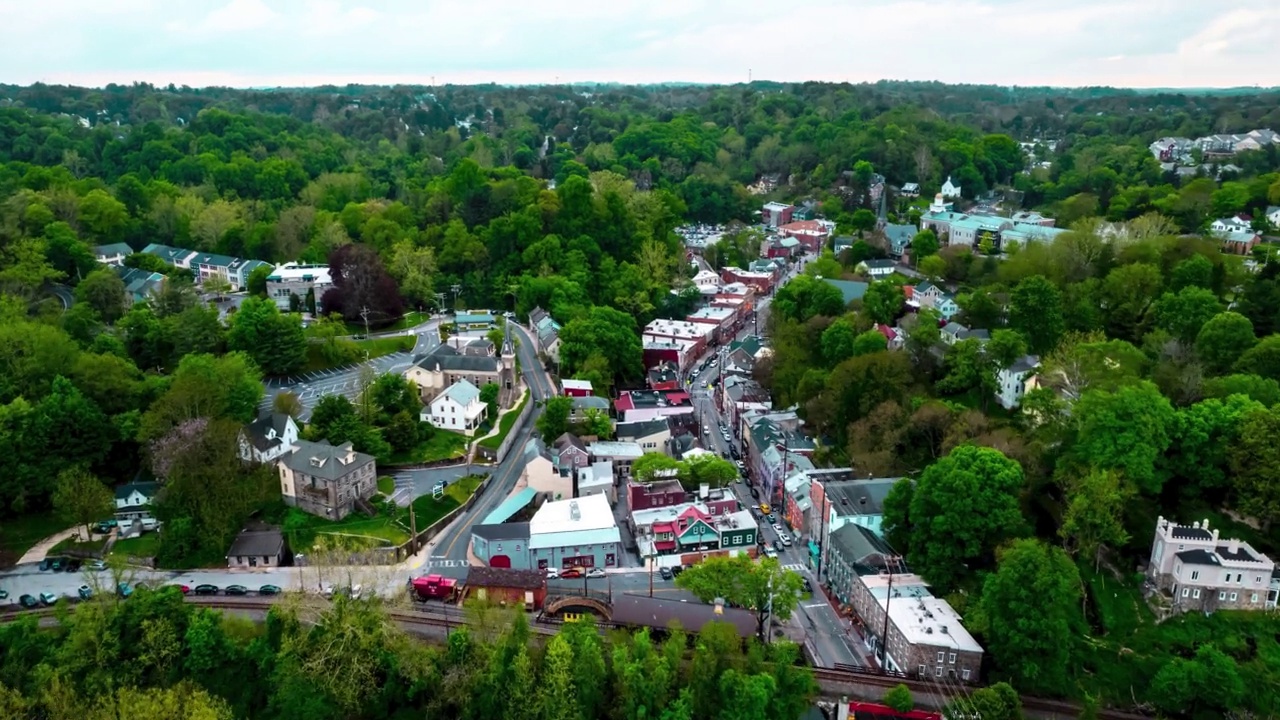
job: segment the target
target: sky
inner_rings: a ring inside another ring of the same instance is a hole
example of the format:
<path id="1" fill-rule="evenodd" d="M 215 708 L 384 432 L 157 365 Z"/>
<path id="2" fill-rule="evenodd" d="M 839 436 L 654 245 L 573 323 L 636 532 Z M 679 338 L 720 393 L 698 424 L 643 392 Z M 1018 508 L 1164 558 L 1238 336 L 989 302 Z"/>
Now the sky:
<path id="1" fill-rule="evenodd" d="M 0 15 L 7 29 L 0 45 L 0 82 L 23 84 L 38 82 L 98 86 L 113 82 L 250 87 L 359 83 L 470 84 L 474 83 L 663 82 L 735 83 L 749 80 L 859 82 L 887 79 L 1013 85 L 1152 87 L 1280 86 L 1280 0 L 659 0 L 0 0 Z"/>

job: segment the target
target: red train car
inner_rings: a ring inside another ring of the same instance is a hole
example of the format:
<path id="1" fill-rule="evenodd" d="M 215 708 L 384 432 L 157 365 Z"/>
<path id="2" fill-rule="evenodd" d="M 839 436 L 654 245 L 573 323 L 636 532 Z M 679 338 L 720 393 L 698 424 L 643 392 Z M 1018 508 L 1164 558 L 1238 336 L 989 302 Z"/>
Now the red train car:
<path id="1" fill-rule="evenodd" d="M 436 574 L 415 578 L 412 582 L 413 595 L 415 599 L 421 601 L 437 600 L 447 602 L 457 602 L 461 588 L 457 580 Z"/>

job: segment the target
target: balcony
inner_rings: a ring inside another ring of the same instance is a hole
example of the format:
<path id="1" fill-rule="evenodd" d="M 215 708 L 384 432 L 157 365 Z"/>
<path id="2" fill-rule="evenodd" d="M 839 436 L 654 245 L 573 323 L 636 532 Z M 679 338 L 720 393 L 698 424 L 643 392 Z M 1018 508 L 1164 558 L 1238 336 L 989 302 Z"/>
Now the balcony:
<path id="1" fill-rule="evenodd" d="M 324 487 L 314 487 L 304 484 L 301 488 L 303 494 L 311 498 L 323 500 L 327 502 L 331 501 L 331 495 L 330 488 Z"/>

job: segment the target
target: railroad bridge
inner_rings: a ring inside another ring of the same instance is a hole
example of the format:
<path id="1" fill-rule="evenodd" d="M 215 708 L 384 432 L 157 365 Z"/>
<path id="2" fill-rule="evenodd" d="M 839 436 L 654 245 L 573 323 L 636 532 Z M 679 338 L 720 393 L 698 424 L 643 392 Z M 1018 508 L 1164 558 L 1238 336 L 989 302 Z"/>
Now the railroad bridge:
<path id="1" fill-rule="evenodd" d="M 548 616 L 570 619 L 585 612 L 589 612 L 606 621 L 612 620 L 612 605 L 609 593 L 595 590 L 570 590 L 559 588 L 550 588 L 543 604 L 543 613 Z"/>

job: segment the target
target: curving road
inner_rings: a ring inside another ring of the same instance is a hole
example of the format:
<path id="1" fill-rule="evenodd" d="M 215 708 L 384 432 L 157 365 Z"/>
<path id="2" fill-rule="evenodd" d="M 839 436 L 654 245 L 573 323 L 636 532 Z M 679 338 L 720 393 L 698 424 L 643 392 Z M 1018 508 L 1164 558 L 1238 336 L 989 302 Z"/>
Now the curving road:
<path id="1" fill-rule="evenodd" d="M 472 527 L 480 522 L 512 492 L 522 470 L 523 447 L 533 436 L 536 420 L 542 411 L 542 403 L 554 393 L 554 385 L 538 359 L 535 343 L 526 328 L 514 323 L 509 324 L 519 341 L 517 355 L 524 380 L 530 391 L 534 405 L 524 423 L 513 428 L 514 441 L 504 461 L 490 469 L 491 477 L 489 485 L 470 510 L 456 521 L 434 540 L 426 566 L 441 574 L 457 577 L 464 577 L 467 564 L 467 553 Z"/>

